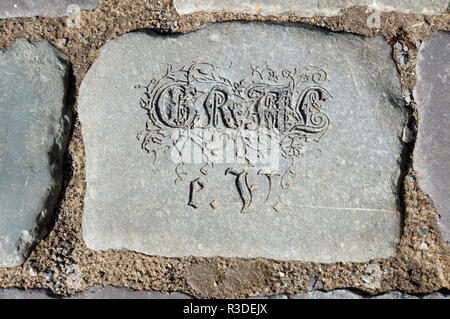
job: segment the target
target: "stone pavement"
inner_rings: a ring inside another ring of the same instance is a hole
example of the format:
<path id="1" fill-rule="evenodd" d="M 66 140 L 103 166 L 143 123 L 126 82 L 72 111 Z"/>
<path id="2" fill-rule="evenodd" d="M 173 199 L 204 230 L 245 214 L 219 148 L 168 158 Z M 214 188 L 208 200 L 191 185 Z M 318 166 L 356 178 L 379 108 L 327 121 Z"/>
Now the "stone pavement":
<path id="1" fill-rule="evenodd" d="M 294 1 L 202 1 L 198 0 L 124 1 L 1 1 L 0 5 L 0 298 L 254 298 L 352 298 L 447 299 L 450 286 L 449 124 L 449 1 Z M 170 295 L 157 291 L 178 291 Z"/>
<path id="2" fill-rule="evenodd" d="M 399 78 L 391 58 L 392 50 L 383 39 L 328 33 L 318 29 L 264 24 L 221 23 L 181 36 L 174 37 L 143 33 L 132 33 L 109 42 L 87 74 L 81 86 L 79 97 L 79 112 L 86 150 L 87 191 L 83 219 L 84 240 L 89 248 L 99 250 L 126 248 L 148 254 L 172 257 L 189 256 L 262 257 L 285 260 L 301 260 L 323 262 L 348 261 L 364 261 L 392 256 L 400 235 L 400 217 L 397 192 L 403 146 L 401 138 L 406 118 Z M 270 38 L 269 34 L 279 34 L 279 38 Z"/>
<path id="3" fill-rule="evenodd" d="M 87 289 L 83 292 L 66 297 L 61 297 L 51 294 L 44 290 L 34 289 L 25 290 L 16 288 L 4 289 L 0 289 L 0 299 L 55 299 L 59 298 L 66 299 L 188 299 L 192 298 L 188 295 L 176 292 L 168 294 L 152 291 L 138 291 L 125 288 L 107 286 L 105 287 L 94 287 Z M 374 296 L 370 296 L 351 290 L 339 289 L 330 292 L 316 291 L 291 296 L 287 295 L 276 295 L 267 297 L 255 296 L 248 299 L 450 299 L 450 295 L 437 292 L 426 295 L 411 295 L 395 291 Z"/>
<path id="4" fill-rule="evenodd" d="M 87 289 L 83 292 L 66 297 L 62 297 L 55 295 L 53 295 L 47 291 L 40 289 L 32 289 L 26 290 L 14 288 L 8 289 L 0 289 L 0 299 L 75 299 L 189 299 L 189 296 L 181 293 L 172 293 L 168 294 L 152 291 L 140 291 L 124 288 L 120 288 L 109 286 L 104 287 L 94 287 Z"/>
<path id="5" fill-rule="evenodd" d="M 419 51 L 417 70 L 417 83 L 414 92 L 415 98 L 418 104 L 419 120 L 419 130 L 414 155 L 414 167 L 418 174 L 419 183 L 424 191 L 432 198 L 440 216 L 439 223 L 442 229 L 444 238 L 448 243 L 450 239 L 450 156 L 450 48 L 450 32 L 439 32 L 424 41 Z"/>
<path id="6" fill-rule="evenodd" d="M 8 18 L 42 16 L 49 17 L 68 16 L 75 15 L 80 12 L 80 10 L 95 8 L 98 4 L 98 0 L 2 0 L 0 3 L 0 19 Z"/>
<path id="7" fill-rule="evenodd" d="M 22 264 L 26 259 L 31 249 L 47 232 L 47 223 L 53 212 L 61 188 L 62 176 L 62 157 L 69 127 L 69 120 L 65 102 L 67 92 L 68 70 L 69 66 L 65 56 L 47 41 L 33 43 L 23 39 L 18 39 L 13 47 L 0 56 L 0 207 L 0 266 L 13 266 Z"/>
<path id="8" fill-rule="evenodd" d="M 309 17 L 316 16 L 333 16 L 341 14 L 346 9 L 355 6 L 368 6 L 370 11 L 395 11 L 403 13 L 430 14 L 441 14 L 449 5 L 449 0 L 379 0 L 375 1 L 371 0 L 353 0 L 349 1 L 331 0 L 285 0 L 281 1 L 275 0 L 229 0 L 225 1 L 219 0 L 174 0 L 174 4 L 175 8 L 179 14 L 188 14 L 196 12 L 213 12 L 228 11 L 241 13 L 271 15 L 280 15 L 295 14 Z"/>

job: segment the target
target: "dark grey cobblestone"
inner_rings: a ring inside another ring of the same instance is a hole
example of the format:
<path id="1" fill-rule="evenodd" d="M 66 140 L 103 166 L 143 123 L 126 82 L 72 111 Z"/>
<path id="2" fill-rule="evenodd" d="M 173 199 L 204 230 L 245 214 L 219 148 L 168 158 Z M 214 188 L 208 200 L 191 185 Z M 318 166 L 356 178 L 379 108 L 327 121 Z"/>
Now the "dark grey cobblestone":
<path id="1" fill-rule="evenodd" d="M 191 297 L 185 294 L 173 292 L 169 294 L 153 291 L 143 291 L 133 290 L 126 288 L 119 288 L 111 286 L 104 287 L 92 287 L 80 293 L 65 297 L 56 296 L 51 294 L 47 291 L 42 289 L 33 289 L 25 290 L 17 288 L 5 289 L 0 289 L 0 299 L 53 299 L 57 298 L 72 299 L 190 299 Z"/>
<path id="2" fill-rule="evenodd" d="M 0 299 L 52 299 L 56 298 L 75 299 L 192 299 L 189 295 L 175 292 L 168 294 L 152 291 L 139 291 L 126 288 L 120 288 L 109 286 L 104 287 L 92 287 L 80 293 L 67 297 L 60 297 L 52 295 L 45 290 L 41 289 L 35 289 L 25 290 L 16 288 L 6 289 L 0 289 Z M 367 296 L 360 293 L 344 289 L 330 291 L 331 292 L 315 291 L 292 296 L 284 295 L 276 295 L 264 297 L 255 296 L 248 299 L 450 299 L 450 294 L 446 294 L 438 292 L 425 295 L 412 295 L 403 293 L 396 291 L 374 296 Z"/>
<path id="3" fill-rule="evenodd" d="M 94 9 L 98 4 L 98 0 L 20 0 L 0 0 L 0 19 L 9 18 L 21 17 L 44 16 L 48 17 L 69 16 L 76 15 L 80 10 L 87 9 Z"/>

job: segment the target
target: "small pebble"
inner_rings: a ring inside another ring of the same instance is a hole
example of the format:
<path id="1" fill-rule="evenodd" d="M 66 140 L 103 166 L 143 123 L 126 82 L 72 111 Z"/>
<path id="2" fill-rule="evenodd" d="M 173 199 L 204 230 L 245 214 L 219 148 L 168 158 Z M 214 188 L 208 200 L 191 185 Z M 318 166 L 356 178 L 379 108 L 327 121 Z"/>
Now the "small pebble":
<path id="1" fill-rule="evenodd" d="M 307 289 L 308 291 L 312 291 L 314 287 L 315 282 L 316 284 L 316 280 L 317 279 L 313 278 L 311 279 L 310 279 L 307 285 Z"/>
<path id="2" fill-rule="evenodd" d="M 411 102 L 411 94 L 409 90 L 406 90 L 403 94 L 405 102 L 408 104 Z"/>
<path id="3" fill-rule="evenodd" d="M 399 58 L 401 66 L 402 65 L 403 65 L 407 63 L 408 59 L 406 55 L 401 55 Z"/>
<path id="4" fill-rule="evenodd" d="M 410 96 L 406 96 L 405 99 L 405 101 L 408 105 L 411 101 L 411 100 Z"/>
<path id="5" fill-rule="evenodd" d="M 30 275 L 33 276 L 33 277 L 37 275 L 37 272 L 36 271 L 32 266 L 29 270 Z"/>
<path id="6" fill-rule="evenodd" d="M 320 280 L 319 280 L 315 283 L 314 288 L 315 290 L 319 290 L 323 288 L 323 286 L 324 286 L 322 281 Z"/>
<path id="7" fill-rule="evenodd" d="M 424 242 L 422 242 L 420 246 L 421 251 L 422 250 L 426 250 L 428 248 L 428 244 Z"/>
<path id="8" fill-rule="evenodd" d="M 367 275 L 361 275 L 361 279 L 366 283 L 370 283 L 372 280 L 371 276 Z"/>
<path id="9" fill-rule="evenodd" d="M 406 176 L 407 180 L 411 183 L 415 182 L 414 181 L 414 180 L 413 176 L 409 174 L 409 175 Z"/>
<path id="10" fill-rule="evenodd" d="M 413 135 L 411 130 L 406 126 L 405 126 L 403 130 L 402 139 L 403 142 L 406 143 L 410 143 L 413 139 Z"/>
<path id="11" fill-rule="evenodd" d="M 66 45 L 67 41 L 65 38 L 61 38 L 63 39 L 57 39 L 56 42 L 57 46 L 60 47 L 64 47 Z"/>

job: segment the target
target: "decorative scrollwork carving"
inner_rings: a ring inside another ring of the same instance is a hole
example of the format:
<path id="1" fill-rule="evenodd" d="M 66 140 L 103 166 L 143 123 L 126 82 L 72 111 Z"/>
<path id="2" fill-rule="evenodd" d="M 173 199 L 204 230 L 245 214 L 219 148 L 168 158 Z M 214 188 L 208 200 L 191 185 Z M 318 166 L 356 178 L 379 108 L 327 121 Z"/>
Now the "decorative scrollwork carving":
<path id="1" fill-rule="evenodd" d="M 332 96 L 323 86 L 329 77 L 321 67 L 311 66 L 278 70 L 267 66 L 251 66 L 251 76 L 234 82 L 227 77 L 227 68 L 220 68 L 210 63 L 196 63 L 176 69 L 169 65 L 165 74 L 161 78 L 151 80 L 147 86 L 138 85 L 137 88 L 143 89 L 143 96 L 139 101 L 140 107 L 146 110 L 148 118 L 145 129 L 138 134 L 142 149 L 153 154 L 153 166 L 161 152 L 173 151 L 180 154 L 180 160 L 176 168 L 176 182 L 180 182 L 186 174 L 183 168 L 186 162 L 181 155 L 183 146 L 187 143 L 201 149 L 205 162 L 199 172 L 205 176 L 213 166 L 213 159 L 216 151 L 213 138 L 200 140 L 193 134 L 173 134 L 181 129 L 185 130 L 198 129 L 203 130 L 214 129 L 235 143 L 236 156 L 245 159 L 250 168 L 254 161 L 249 155 L 252 148 L 252 139 L 247 135 L 239 135 L 238 132 L 259 132 L 263 128 L 267 138 L 276 133 L 278 137 L 281 158 L 287 160 L 288 168 L 281 174 L 280 185 L 284 190 L 289 187 L 296 175 L 294 168 L 295 161 L 308 151 L 305 146 L 312 140 L 318 142 L 326 132 L 330 124 L 330 119 L 325 111 L 324 102 Z M 238 170 L 230 169 L 225 173 L 237 176 L 236 187 L 243 201 L 242 212 L 255 211 L 250 209 L 253 187 L 246 184 L 248 169 Z M 272 189 L 272 179 L 278 172 L 263 173 L 268 179 Z M 195 202 L 190 201 L 190 206 L 196 206 Z M 264 156 L 258 150 L 258 156 Z"/>

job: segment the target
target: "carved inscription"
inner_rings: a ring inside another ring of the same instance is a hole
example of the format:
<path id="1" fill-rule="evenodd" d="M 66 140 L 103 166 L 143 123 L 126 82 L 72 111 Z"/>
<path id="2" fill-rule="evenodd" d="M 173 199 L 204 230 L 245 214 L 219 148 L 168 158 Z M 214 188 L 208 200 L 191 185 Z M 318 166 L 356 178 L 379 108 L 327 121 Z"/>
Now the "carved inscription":
<path id="1" fill-rule="evenodd" d="M 195 201 L 195 197 L 196 193 L 201 191 L 202 190 L 206 187 L 206 183 L 200 178 L 196 178 L 195 180 L 191 181 L 190 186 L 190 190 L 189 201 L 188 205 L 192 206 L 193 208 L 197 208 L 202 204 Z"/>
<path id="2" fill-rule="evenodd" d="M 242 201 L 242 213 L 255 212 L 269 202 L 272 189 L 277 182 L 282 189 L 287 190 L 296 176 L 293 164 L 305 153 L 321 149 L 307 147 L 308 142 L 318 142 L 326 132 L 330 124 L 330 119 L 325 111 L 324 102 L 332 96 L 323 86 L 328 78 L 327 73 L 322 68 L 315 66 L 277 70 L 270 67 L 251 66 L 248 77 L 237 81 L 232 81 L 226 76 L 231 68 L 219 68 L 211 63 L 196 63 L 176 69 L 169 65 L 166 73 L 160 78 L 151 80 L 148 85 L 136 87 L 143 90 L 143 96 L 140 100 L 140 105 L 147 113 L 148 119 L 145 128 L 138 135 L 142 149 L 152 155 L 152 165 L 157 165 L 158 155 L 164 152 L 170 152 L 175 163 L 175 183 L 183 182 L 186 176 L 184 166 L 193 163 L 202 163 L 198 177 L 190 181 L 188 205 L 196 209 L 202 204 L 195 198 L 198 192 L 205 190 L 206 183 L 201 176 L 206 176 L 216 163 L 230 163 L 229 167 L 225 170 L 224 174 L 235 178 L 236 189 Z M 255 184 L 249 184 L 248 175 L 252 169 L 256 169 L 257 175 L 265 176 L 268 184 L 265 200 L 258 204 L 254 199 L 254 191 L 260 188 Z M 286 169 L 280 173 L 273 163 L 273 155 L 289 164 Z M 269 170 L 256 168 L 256 163 L 263 163 L 265 159 L 268 163 Z M 213 209 L 218 206 L 218 199 L 209 204 Z M 280 211 L 280 206 L 277 202 L 273 207 L 275 211 Z M 193 148 L 199 150 L 199 154 L 192 153 Z"/>

